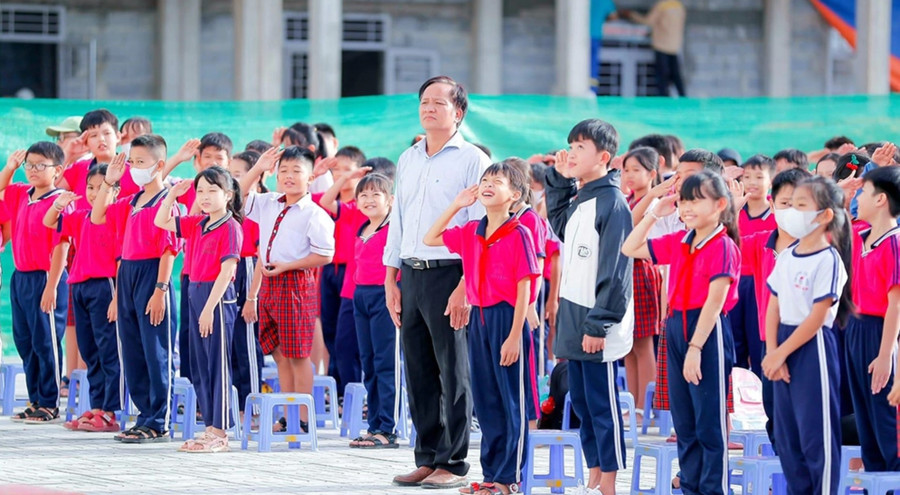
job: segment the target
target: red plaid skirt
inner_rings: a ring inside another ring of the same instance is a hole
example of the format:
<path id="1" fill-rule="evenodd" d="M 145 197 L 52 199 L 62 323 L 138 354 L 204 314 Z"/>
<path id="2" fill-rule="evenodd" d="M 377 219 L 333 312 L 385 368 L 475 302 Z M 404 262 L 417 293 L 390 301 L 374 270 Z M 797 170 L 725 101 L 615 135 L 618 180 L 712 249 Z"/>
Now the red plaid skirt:
<path id="1" fill-rule="evenodd" d="M 669 380 L 667 362 L 667 347 L 666 332 L 663 331 L 659 333 L 657 363 L 656 389 L 654 394 L 652 407 L 655 409 L 670 411 L 670 406 L 668 384 Z M 727 405 L 727 413 L 734 413 L 734 403 L 732 381 L 730 374 L 728 380 Z M 682 373 L 682 370 L 675 370 L 672 372 Z M 898 434 L 898 445 L 900 445 L 900 434 Z"/>
<path id="2" fill-rule="evenodd" d="M 310 270 L 297 270 L 285 272 L 274 277 L 264 277 L 259 294 L 259 340 L 263 352 L 268 355 L 278 348 L 286 358 L 306 358 L 310 356 L 315 325 L 318 294 L 316 287 L 314 272 Z"/>
<path id="3" fill-rule="evenodd" d="M 634 260 L 633 281 L 634 297 L 635 301 L 634 308 L 634 338 L 638 339 L 656 336 L 660 334 L 660 294 L 662 279 L 658 268 L 648 260 Z"/>

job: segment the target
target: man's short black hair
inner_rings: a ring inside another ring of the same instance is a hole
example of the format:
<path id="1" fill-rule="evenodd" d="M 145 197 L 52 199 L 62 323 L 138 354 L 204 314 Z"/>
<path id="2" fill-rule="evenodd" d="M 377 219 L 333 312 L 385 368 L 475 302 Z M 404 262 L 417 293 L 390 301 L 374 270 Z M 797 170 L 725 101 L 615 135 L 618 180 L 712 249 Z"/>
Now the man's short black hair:
<path id="1" fill-rule="evenodd" d="M 767 170 L 770 175 L 775 173 L 776 169 L 776 164 L 774 159 L 763 154 L 756 154 L 747 159 L 741 166 L 744 169 L 758 169 Z"/>
<path id="2" fill-rule="evenodd" d="M 773 179 L 771 189 L 772 198 L 777 197 L 780 190 L 786 186 L 796 187 L 803 180 L 812 176 L 807 170 L 794 168 L 796 169 L 787 169 L 777 174 Z"/>
<path id="3" fill-rule="evenodd" d="M 845 136 L 836 136 L 826 141 L 824 145 L 825 148 L 831 151 L 835 151 L 839 149 L 842 145 L 847 144 L 854 144 L 854 142 L 849 138 Z"/>
<path id="4" fill-rule="evenodd" d="M 27 158 L 31 154 L 41 155 L 51 161 L 54 166 L 60 166 L 64 164 L 65 160 L 65 156 L 61 147 L 54 143 L 47 141 L 40 141 L 33 144 L 28 148 L 25 157 Z"/>
<path id="5" fill-rule="evenodd" d="M 345 146 L 336 152 L 335 157 L 345 157 L 351 160 L 357 167 L 361 167 L 366 160 L 365 154 L 363 153 L 361 149 L 355 146 Z"/>
<path id="6" fill-rule="evenodd" d="M 118 130 L 119 126 L 117 117 L 109 111 L 105 109 L 98 109 L 86 113 L 83 117 L 80 124 L 80 128 L 82 132 L 86 131 L 91 128 L 99 126 L 105 123 L 109 123 L 114 130 Z"/>
<path id="7" fill-rule="evenodd" d="M 703 168 L 714 172 L 720 175 L 722 175 L 724 171 L 724 164 L 722 160 L 717 154 L 707 150 L 698 148 L 686 151 L 679 159 L 680 162 L 692 162 L 702 164 Z"/>
<path id="8" fill-rule="evenodd" d="M 167 155 L 167 146 L 165 140 L 161 136 L 154 134 L 147 134 L 135 138 L 131 143 L 131 148 L 146 148 L 156 161 L 165 160 Z"/>
<path id="9" fill-rule="evenodd" d="M 808 166 L 808 158 L 806 153 L 797 149 L 786 149 L 780 151 L 773 156 L 775 160 L 783 159 L 793 164 L 798 168 L 807 170 Z"/>
<path id="10" fill-rule="evenodd" d="M 587 119 L 580 122 L 573 127 L 568 136 L 567 142 L 571 144 L 576 141 L 583 140 L 589 140 L 593 142 L 598 151 L 608 151 L 612 158 L 617 153 L 619 136 L 615 128 L 609 123 L 599 119 Z"/>
<path id="11" fill-rule="evenodd" d="M 229 159 L 231 158 L 233 149 L 233 142 L 228 136 L 223 133 L 217 132 L 212 132 L 202 136 L 198 151 L 198 157 L 207 147 L 214 147 L 225 151 Z"/>
<path id="12" fill-rule="evenodd" d="M 451 85 L 451 99 L 454 105 L 460 110 L 462 114 L 460 122 L 464 119 L 468 108 L 468 98 L 467 93 L 464 87 L 449 76 L 443 75 L 433 77 L 424 82 L 417 93 L 420 101 L 424 92 L 430 85 L 441 83 Z"/>

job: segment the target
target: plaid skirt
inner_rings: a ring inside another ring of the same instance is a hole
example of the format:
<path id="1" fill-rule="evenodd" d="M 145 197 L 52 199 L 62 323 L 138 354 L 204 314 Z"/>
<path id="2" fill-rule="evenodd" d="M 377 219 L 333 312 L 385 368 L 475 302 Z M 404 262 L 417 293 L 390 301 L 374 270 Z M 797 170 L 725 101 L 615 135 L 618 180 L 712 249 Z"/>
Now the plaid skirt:
<path id="1" fill-rule="evenodd" d="M 311 352 L 315 323 L 318 294 L 313 270 L 297 270 L 285 272 L 273 277 L 264 277 L 261 285 L 258 304 L 259 310 L 259 341 L 264 354 L 270 354 L 277 348 L 287 358 L 308 358 Z"/>
<path id="2" fill-rule="evenodd" d="M 633 280 L 634 294 L 634 339 L 652 337 L 660 334 L 660 294 L 662 279 L 658 268 L 648 260 L 634 260 Z"/>
<path id="3" fill-rule="evenodd" d="M 663 331 L 659 333 L 657 361 L 656 389 L 653 397 L 653 401 L 652 405 L 653 409 L 670 411 L 670 405 L 668 387 L 667 346 L 666 332 Z M 734 403 L 732 379 L 729 374 L 728 379 L 727 406 L 727 413 L 734 413 Z M 900 445 L 900 433 L 898 433 L 898 445 Z M 682 370 L 673 370 L 673 372 L 682 373 Z"/>

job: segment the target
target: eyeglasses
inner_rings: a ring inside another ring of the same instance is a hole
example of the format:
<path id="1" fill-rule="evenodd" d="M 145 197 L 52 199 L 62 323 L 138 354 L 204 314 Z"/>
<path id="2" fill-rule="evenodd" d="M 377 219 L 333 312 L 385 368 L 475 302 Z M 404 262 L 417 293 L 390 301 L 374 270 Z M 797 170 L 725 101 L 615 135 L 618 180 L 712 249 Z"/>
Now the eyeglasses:
<path id="1" fill-rule="evenodd" d="M 24 168 L 29 171 L 34 171 L 41 172 L 51 167 L 57 167 L 53 164 L 43 164 L 45 163 L 35 164 L 25 162 Z"/>

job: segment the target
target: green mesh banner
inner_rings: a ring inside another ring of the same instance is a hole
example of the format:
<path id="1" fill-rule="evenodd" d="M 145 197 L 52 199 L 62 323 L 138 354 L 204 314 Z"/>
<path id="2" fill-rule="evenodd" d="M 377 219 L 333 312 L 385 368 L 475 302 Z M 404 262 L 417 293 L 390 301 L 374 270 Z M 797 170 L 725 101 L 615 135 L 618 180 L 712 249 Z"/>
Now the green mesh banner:
<path id="1" fill-rule="evenodd" d="M 714 151 L 726 146 L 737 149 L 745 158 L 755 153 L 771 154 L 788 146 L 812 151 L 833 135 L 846 134 L 859 143 L 872 140 L 896 139 L 900 131 L 900 96 L 769 99 L 629 99 L 611 98 L 585 99 L 544 96 L 473 96 L 462 130 L 468 140 L 488 145 L 496 159 L 515 155 L 524 157 L 565 146 L 569 129 L 580 119 L 598 117 L 612 122 L 619 131 L 623 145 L 646 133 L 674 134 L 681 137 L 687 147 L 704 147 Z M 318 102 L 303 100 L 264 103 L 215 102 L 193 103 L 150 102 L 92 102 L 73 100 L 0 100 L 0 158 L 3 164 L 11 151 L 47 137 L 43 129 L 71 115 L 80 115 L 95 108 L 107 108 L 122 119 L 140 115 L 152 120 L 154 131 L 167 139 L 172 154 L 187 139 L 212 131 L 226 132 L 240 149 L 252 139 L 270 140 L 274 128 L 297 122 L 328 122 L 335 128 L 342 145 L 358 145 L 369 157 L 385 156 L 395 160 L 420 130 L 414 94 L 382 97 L 367 97 Z M 0 330 L 6 355 L 14 354 L 9 306 L 9 276 L 14 268 L 9 248 L 2 254 L 3 286 L 0 295 Z M 193 173 L 190 164 L 183 164 L 174 174 L 188 178 Z"/>

